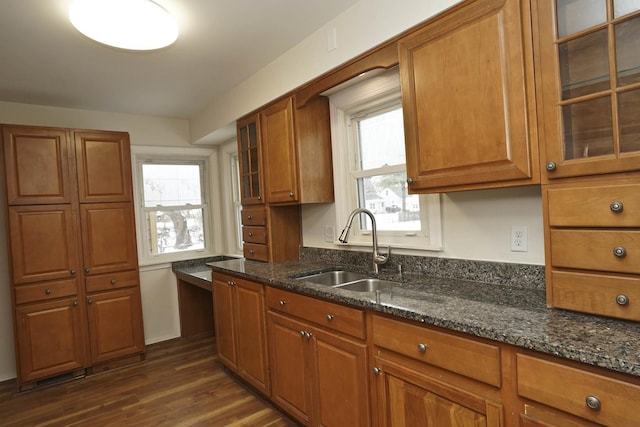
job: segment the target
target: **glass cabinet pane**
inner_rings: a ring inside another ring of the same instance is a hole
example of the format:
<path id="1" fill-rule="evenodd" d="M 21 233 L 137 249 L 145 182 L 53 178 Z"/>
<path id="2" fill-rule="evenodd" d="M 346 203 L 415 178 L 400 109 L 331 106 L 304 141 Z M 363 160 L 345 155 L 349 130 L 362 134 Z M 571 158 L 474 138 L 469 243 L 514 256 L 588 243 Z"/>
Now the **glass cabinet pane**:
<path id="1" fill-rule="evenodd" d="M 615 25 L 616 54 L 618 87 L 640 82 L 640 16 L 634 19 Z"/>
<path id="2" fill-rule="evenodd" d="M 564 156 L 566 160 L 614 154 L 611 98 L 608 96 L 583 102 L 563 106 L 562 111 L 564 130 L 565 151 Z"/>
<path id="3" fill-rule="evenodd" d="M 608 41 L 607 30 L 605 29 L 594 33 L 560 44 L 558 48 L 561 80 L 562 99 L 564 100 L 601 91 L 610 89 L 610 81 L 608 57 Z"/>
<path id="4" fill-rule="evenodd" d="M 570 35 L 602 23 L 606 21 L 606 0 L 557 0 L 557 18 L 558 34 L 560 38 Z"/>
<path id="5" fill-rule="evenodd" d="M 257 125 L 254 123 L 252 123 L 248 126 L 249 130 L 249 142 L 251 147 L 257 147 Z"/>
<path id="6" fill-rule="evenodd" d="M 640 152 L 640 88 L 632 91 L 622 93 L 618 95 L 618 111 L 620 134 L 620 151 L 623 153 L 636 152 Z"/>
<path id="7" fill-rule="evenodd" d="M 240 142 L 241 142 L 240 146 L 242 151 L 247 150 L 248 146 L 248 139 L 247 128 L 243 126 L 240 130 Z"/>
<path id="8" fill-rule="evenodd" d="M 614 15 L 616 18 L 638 10 L 640 10 L 640 0 L 614 0 Z"/>

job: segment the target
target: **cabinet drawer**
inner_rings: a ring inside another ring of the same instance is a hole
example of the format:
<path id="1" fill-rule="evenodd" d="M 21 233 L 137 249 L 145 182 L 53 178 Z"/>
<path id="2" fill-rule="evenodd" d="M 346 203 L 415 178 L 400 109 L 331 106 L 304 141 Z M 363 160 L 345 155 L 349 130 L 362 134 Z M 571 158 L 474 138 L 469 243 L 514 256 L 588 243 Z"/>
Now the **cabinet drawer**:
<path id="1" fill-rule="evenodd" d="M 288 314 L 317 324 L 336 331 L 362 339 L 365 339 L 365 330 L 364 311 L 297 294 L 272 288 L 267 288 L 267 307 L 271 310 Z"/>
<path id="2" fill-rule="evenodd" d="M 551 230 L 551 264 L 555 267 L 575 268 L 580 269 L 630 273 L 640 273 L 640 231 L 590 230 Z M 613 251 L 619 248 L 625 252 L 625 256 L 617 256 Z"/>
<path id="3" fill-rule="evenodd" d="M 254 260 L 268 262 L 268 246 L 261 244 L 245 243 L 243 248 L 245 258 Z"/>
<path id="4" fill-rule="evenodd" d="M 66 280 L 55 281 L 34 285 L 20 285 L 15 287 L 15 294 L 16 304 L 20 304 L 53 299 L 75 295 L 77 295 L 77 283 L 76 279 L 68 279 Z"/>
<path id="5" fill-rule="evenodd" d="M 548 208 L 549 222 L 551 226 L 598 227 L 640 227 L 640 183 L 631 185 L 616 185 L 588 188 L 590 187 L 576 188 L 554 188 L 548 190 Z"/>
<path id="6" fill-rule="evenodd" d="M 245 225 L 266 225 L 266 212 L 265 208 L 243 208 L 241 212 L 242 224 Z"/>
<path id="7" fill-rule="evenodd" d="M 491 345 L 418 326 L 378 316 L 373 316 L 373 340 L 375 345 L 380 346 L 404 355 L 497 387 L 501 386 L 500 355 L 500 350 L 498 346 Z"/>
<path id="8" fill-rule="evenodd" d="M 552 271 L 553 291 L 553 303 L 555 307 L 632 320 L 640 321 L 640 278 L 607 275 L 601 274 L 589 274 L 570 272 Z"/>
<path id="9" fill-rule="evenodd" d="M 85 280 L 87 292 L 92 292 L 108 290 L 129 287 L 139 285 L 139 276 L 137 270 L 132 270 L 130 271 L 120 272 L 88 277 Z"/>
<path id="10" fill-rule="evenodd" d="M 267 231 L 265 227 L 253 226 L 244 226 L 242 230 L 243 236 L 243 241 L 249 243 L 256 243 L 267 244 Z"/>
<path id="11" fill-rule="evenodd" d="M 526 355 L 517 354 L 517 381 L 518 395 L 536 401 L 603 425 L 618 426 L 627 426 L 636 425 L 637 419 L 637 405 L 640 400 L 640 387 L 621 381 Z M 600 409 L 592 409 L 586 404 L 589 397 L 597 398 L 600 403 Z"/>

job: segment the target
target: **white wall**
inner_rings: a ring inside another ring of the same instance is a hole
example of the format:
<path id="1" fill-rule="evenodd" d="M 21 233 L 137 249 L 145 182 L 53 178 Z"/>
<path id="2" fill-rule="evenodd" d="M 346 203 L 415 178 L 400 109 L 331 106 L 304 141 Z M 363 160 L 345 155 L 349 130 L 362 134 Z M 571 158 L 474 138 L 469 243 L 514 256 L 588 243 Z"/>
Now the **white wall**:
<path id="1" fill-rule="evenodd" d="M 443 194 L 441 201 L 444 250 L 440 252 L 393 249 L 392 253 L 427 256 L 544 265 L 544 249 L 541 192 L 538 186 L 471 191 Z M 303 242 L 305 246 L 336 249 L 340 247 L 324 240 L 324 225 L 335 226 L 336 237 L 346 224 L 336 224 L 336 216 L 334 204 L 303 206 Z M 510 229 L 512 225 L 527 225 L 528 237 L 528 252 L 510 252 Z M 369 249 L 361 247 L 349 249 L 365 251 Z"/>

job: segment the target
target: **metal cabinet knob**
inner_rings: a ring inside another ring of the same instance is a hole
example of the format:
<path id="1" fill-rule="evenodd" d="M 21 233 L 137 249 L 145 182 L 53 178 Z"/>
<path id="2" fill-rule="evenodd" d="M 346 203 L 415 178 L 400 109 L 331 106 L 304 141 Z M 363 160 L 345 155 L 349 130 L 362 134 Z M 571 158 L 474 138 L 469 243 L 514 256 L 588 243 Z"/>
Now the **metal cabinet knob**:
<path id="1" fill-rule="evenodd" d="M 557 165 L 554 161 L 550 161 L 546 163 L 545 167 L 547 171 L 552 172 L 556 170 L 557 169 Z"/>
<path id="2" fill-rule="evenodd" d="M 250 237 L 254 237 L 253 233 L 251 232 L 249 232 L 248 235 Z"/>
<path id="3" fill-rule="evenodd" d="M 116 283 L 116 279 L 111 279 L 110 281 L 111 285 L 115 285 Z"/>
<path id="4" fill-rule="evenodd" d="M 587 407 L 588 407 L 593 410 L 600 410 L 601 408 L 601 403 L 599 399 L 595 396 L 587 396 L 585 400 Z"/>
<path id="5" fill-rule="evenodd" d="M 294 198 L 294 196 L 295 196 L 293 192 L 290 192 L 289 195 L 290 198 Z"/>
<path id="6" fill-rule="evenodd" d="M 411 178 L 407 178 L 406 182 L 408 183 L 406 184 L 410 184 L 409 185 L 413 183 L 413 179 Z"/>
<path id="7" fill-rule="evenodd" d="M 46 289 L 45 292 L 46 295 L 50 295 L 52 293 L 51 289 Z"/>
<path id="8" fill-rule="evenodd" d="M 301 330 L 299 333 L 302 338 L 306 337 L 305 336 L 305 331 Z"/>
<path id="9" fill-rule="evenodd" d="M 419 343 L 417 347 L 418 351 L 422 353 L 425 353 L 427 349 L 427 345 L 423 343 Z"/>
<path id="10" fill-rule="evenodd" d="M 626 295 L 622 294 L 616 296 L 616 303 L 621 306 L 625 306 L 629 303 L 629 299 Z"/>
<path id="11" fill-rule="evenodd" d="M 87 274 L 89 274 L 91 270 L 89 269 L 91 268 L 85 268 L 84 272 Z"/>
<path id="12" fill-rule="evenodd" d="M 72 270 L 74 269 L 70 270 L 70 275 L 73 276 L 76 274 L 76 270 Z"/>
<path id="13" fill-rule="evenodd" d="M 87 302 L 89 303 L 87 304 L 93 304 L 93 301 L 90 297 Z"/>
<path id="14" fill-rule="evenodd" d="M 310 340 L 313 335 L 311 335 L 313 334 L 309 332 L 305 332 L 305 338 L 308 340 Z"/>
<path id="15" fill-rule="evenodd" d="M 623 211 L 624 207 L 622 202 L 616 201 L 614 201 L 610 203 L 610 210 L 615 213 L 620 213 Z"/>
<path id="16" fill-rule="evenodd" d="M 613 248 L 613 253 L 616 257 L 620 258 L 624 258 L 627 254 L 627 252 L 625 248 L 621 246 L 620 246 Z"/>
<path id="17" fill-rule="evenodd" d="M 78 305 L 78 301 L 76 301 L 78 300 L 74 301 L 72 305 L 75 307 L 79 306 Z"/>
<path id="18" fill-rule="evenodd" d="M 374 375 L 379 376 L 382 372 L 382 370 L 380 368 L 376 367 L 374 367 L 373 370 L 372 369 Z"/>
<path id="19" fill-rule="evenodd" d="M 283 307 L 286 305 L 286 301 L 284 300 L 280 300 L 279 303 L 280 306 Z"/>
<path id="20" fill-rule="evenodd" d="M 327 321 L 332 321 L 334 317 L 333 315 L 329 314 L 328 313 L 326 317 Z"/>
<path id="21" fill-rule="evenodd" d="M 257 198 L 258 200 L 262 200 L 262 199 L 261 195 L 258 195 Z"/>
<path id="22" fill-rule="evenodd" d="M 253 220 L 252 215 L 248 215 L 247 218 L 248 220 L 252 220 L 252 218 Z"/>
<path id="23" fill-rule="evenodd" d="M 253 255 L 255 254 L 255 250 L 251 249 L 250 248 L 249 252 L 252 256 Z"/>

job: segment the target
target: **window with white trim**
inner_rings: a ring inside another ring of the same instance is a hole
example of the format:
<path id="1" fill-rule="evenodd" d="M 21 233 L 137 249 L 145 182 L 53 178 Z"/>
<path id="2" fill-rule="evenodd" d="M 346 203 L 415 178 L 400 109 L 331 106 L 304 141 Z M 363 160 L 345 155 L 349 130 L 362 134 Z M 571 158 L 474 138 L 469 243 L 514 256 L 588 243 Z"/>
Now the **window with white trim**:
<path id="1" fill-rule="evenodd" d="M 207 158 L 203 157 L 161 156 L 147 154 L 136 156 L 136 179 L 138 202 L 138 228 L 141 259 L 148 262 L 152 260 L 165 262 L 207 255 L 210 251 L 210 221 Z"/>
<path id="2" fill-rule="evenodd" d="M 359 82 L 329 91 L 331 113 L 337 224 L 343 228 L 351 211 L 356 208 L 366 208 L 375 215 L 380 243 L 403 248 L 441 250 L 440 195 L 417 195 L 408 193 L 406 181 L 406 165 L 403 121 L 399 77 L 397 69 L 366 78 Z M 368 216 L 361 214 L 352 226 L 348 244 L 371 246 L 371 223 Z"/>

